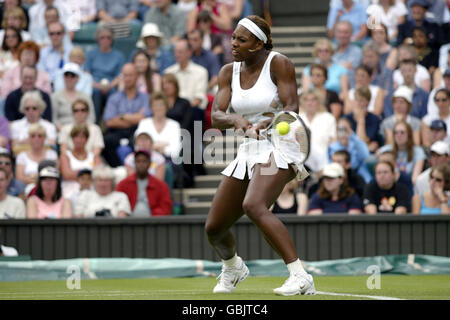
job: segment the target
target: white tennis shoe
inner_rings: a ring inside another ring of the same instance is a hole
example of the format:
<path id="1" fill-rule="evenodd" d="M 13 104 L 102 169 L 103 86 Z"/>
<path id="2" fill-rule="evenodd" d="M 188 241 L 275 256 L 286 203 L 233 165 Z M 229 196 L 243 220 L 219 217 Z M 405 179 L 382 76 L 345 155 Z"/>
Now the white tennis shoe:
<path id="1" fill-rule="evenodd" d="M 216 286 L 215 286 L 212 293 L 232 293 L 235 289 L 238 283 L 243 282 L 249 274 L 249 270 L 241 258 L 239 258 L 240 262 L 240 267 L 227 267 L 223 265 L 221 274 L 216 279 L 220 279 Z M 239 266 L 239 261 L 238 264 Z"/>
<path id="2" fill-rule="evenodd" d="M 273 290 L 274 293 L 278 295 L 288 296 L 297 295 L 297 294 L 302 295 L 315 295 L 316 293 L 313 278 L 311 275 L 305 272 L 306 273 L 292 273 L 282 286 Z"/>

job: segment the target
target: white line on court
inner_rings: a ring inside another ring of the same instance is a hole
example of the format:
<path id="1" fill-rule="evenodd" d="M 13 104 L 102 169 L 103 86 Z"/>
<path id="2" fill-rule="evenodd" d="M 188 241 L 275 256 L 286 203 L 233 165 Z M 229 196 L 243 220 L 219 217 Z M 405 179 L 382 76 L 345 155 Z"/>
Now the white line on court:
<path id="1" fill-rule="evenodd" d="M 316 294 L 319 295 L 324 295 L 339 296 L 343 296 L 359 298 L 365 298 L 379 300 L 405 300 L 400 298 L 382 296 L 362 295 L 354 294 L 338 293 L 328 292 L 316 291 Z"/>

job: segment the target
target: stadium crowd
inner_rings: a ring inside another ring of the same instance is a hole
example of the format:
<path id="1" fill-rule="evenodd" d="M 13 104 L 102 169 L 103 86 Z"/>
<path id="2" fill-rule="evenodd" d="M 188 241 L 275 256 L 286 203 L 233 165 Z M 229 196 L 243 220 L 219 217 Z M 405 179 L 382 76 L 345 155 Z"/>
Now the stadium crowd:
<path id="1" fill-rule="evenodd" d="M 230 47 L 232 30 L 240 18 L 252 13 L 251 1 L 244 0 L 4 0 L 0 7 L 0 218 L 145 217 L 176 214 L 178 205 L 173 200 L 173 188 L 194 187 L 194 176 L 206 174 L 203 164 L 194 164 L 194 154 L 204 148 L 202 137 L 195 134 L 195 121 L 201 121 L 203 131 L 211 127 L 210 114 L 220 68 L 232 60 Z M 450 214 L 450 78 L 449 3 L 442 0 L 331 0 L 327 24 L 327 37 L 316 41 L 313 52 L 314 62 L 304 69 L 299 87 L 300 115 L 310 129 L 312 149 L 306 164 L 311 176 L 299 183 L 294 181 L 286 186 L 273 208 L 274 213 L 318 214 L 343 213 Z M 141 35 L 128 55 L 114 46 L 116 38 L 129 36 L 134 27 Z M 95 46 L 86 49 L 77 40 L 78 29 L 95 27 Z M 180 164 L 176 159 L 185 158 L 182 143 L 190 146 L 190 161 Z M 189 132 L 190 142 L 182 141 L 182 132 Z"/>

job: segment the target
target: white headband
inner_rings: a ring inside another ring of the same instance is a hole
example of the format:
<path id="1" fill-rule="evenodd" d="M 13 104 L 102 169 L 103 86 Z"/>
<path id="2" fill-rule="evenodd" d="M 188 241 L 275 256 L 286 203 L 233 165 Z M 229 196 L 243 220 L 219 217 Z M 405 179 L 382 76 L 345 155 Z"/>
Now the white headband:
<path id="1" fill-rule="evenodd" d="M 244 27 L 248 30 L 259 39 L 265 43 L 267 43 L 267 37 L 265 34 L 254 22 L 247 18 L 242 18 L 238 23 L 238 25 L 242 25 Z"/>

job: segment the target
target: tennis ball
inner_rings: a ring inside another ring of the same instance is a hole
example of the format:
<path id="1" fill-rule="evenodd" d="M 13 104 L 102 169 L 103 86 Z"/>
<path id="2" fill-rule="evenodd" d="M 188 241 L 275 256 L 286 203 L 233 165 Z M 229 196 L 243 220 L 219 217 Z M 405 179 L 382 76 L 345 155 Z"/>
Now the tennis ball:
<path id="1" fill-rule="evenodd" d="M 286 135 L 290 130 L 290 125 L 286 121 L 282 121 L 276 125 L 276 129 L 280 135 Z"/>

